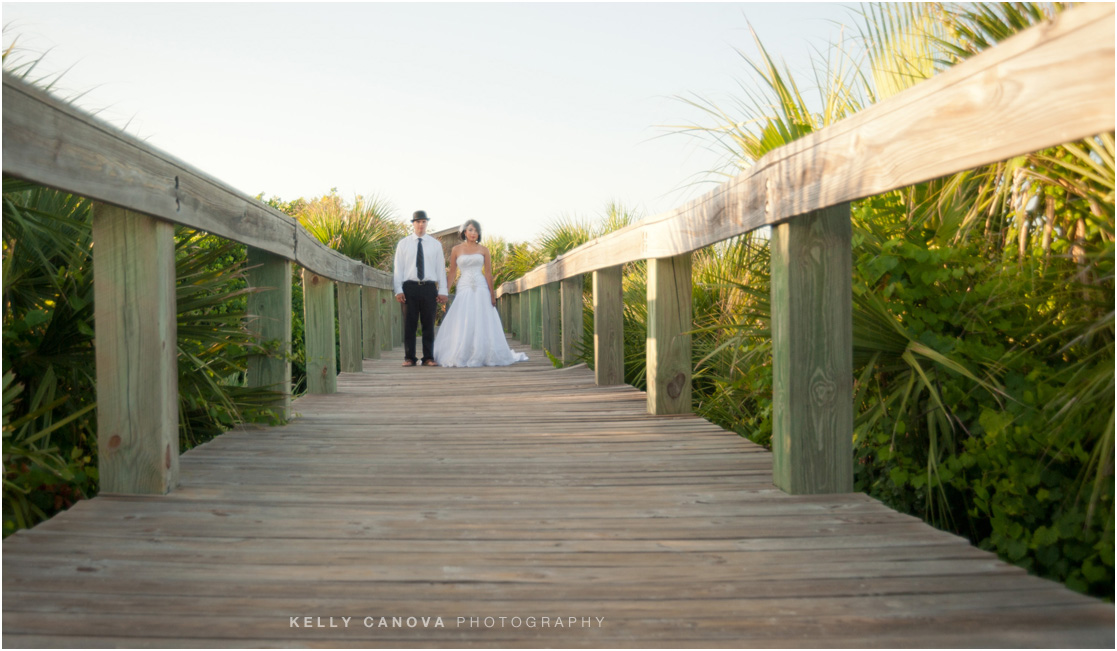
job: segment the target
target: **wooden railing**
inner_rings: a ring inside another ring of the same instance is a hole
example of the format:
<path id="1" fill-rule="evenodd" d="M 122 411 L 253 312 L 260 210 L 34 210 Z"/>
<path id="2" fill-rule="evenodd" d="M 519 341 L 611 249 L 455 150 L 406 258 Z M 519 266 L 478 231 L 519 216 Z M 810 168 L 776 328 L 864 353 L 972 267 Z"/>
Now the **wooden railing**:
<path id="1" fill-rule="evenodd" d="M 401 327 L 390 275 L 341 255 L 317 241 L 291 217 L 245 195 L 158 150 L 5 73 L 3 80 L 3 173 L 94 200 L 93 237 L 99 468 L 102 492 L 166 493 L 178 482 L 178 438 L 174 223 L 247 244 L 248 285 L 264 290 L 250 294 L 248 308 L 254 333 L 262 341 L 279 341 L 281 351 L 290 352 L 292 263 L 302 266 L 308 392 L 336 392 L 334 285 L 337 281 L 341 371 L 360 371 L 362 357 L 376 357 L 400 338 Z M 290 416 L 291 366 L 286 356 L 251 358 L 247 377 L 250 386 L 275 388 L 286 396 L 274 407 L 285 416 Z"/>
<path id="2" fill-rule="evenodd" d="M 582 339 L 582 275 L 593 273 L 595 380 L 601 385 L 623 383 L 621 264 L 647 259 L 647 411 L 657 415 L 691 411 L 691 253 L 705 246 L 772 225 L 771 249 L 773 370 L 773 447 L 775 484 L 792 493 L 852 491 L 852 250 L 849 202 L 1114 129 L 1114 4 L 1086 4 L 1061 14 L 1052 23 L 1036 26 L 914 87 L 834 125 L 766 154 L 746 171 L 698 199 L 582 245 L 498 289 L 504 321 L 520 339 L 567 361 L 573 358 L 572 342 Z"/>

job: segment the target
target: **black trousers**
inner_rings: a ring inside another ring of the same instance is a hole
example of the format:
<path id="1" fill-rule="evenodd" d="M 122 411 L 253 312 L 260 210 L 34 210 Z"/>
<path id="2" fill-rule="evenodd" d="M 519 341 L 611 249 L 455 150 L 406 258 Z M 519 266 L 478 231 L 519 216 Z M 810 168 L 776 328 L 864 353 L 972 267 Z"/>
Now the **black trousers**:
<path id="1" fill-rule="evenodd" d="M 422 362 L 433 359 L 433 347 L 438 291 L 436 282 L 419 283 L 414 281 L 407 281 L 402 284 L 405 299 L 404 310 L 404 334 L 405 360 L 418 361 L 416 357 L 416 331 L 421 320 L 422 326 Z"/>

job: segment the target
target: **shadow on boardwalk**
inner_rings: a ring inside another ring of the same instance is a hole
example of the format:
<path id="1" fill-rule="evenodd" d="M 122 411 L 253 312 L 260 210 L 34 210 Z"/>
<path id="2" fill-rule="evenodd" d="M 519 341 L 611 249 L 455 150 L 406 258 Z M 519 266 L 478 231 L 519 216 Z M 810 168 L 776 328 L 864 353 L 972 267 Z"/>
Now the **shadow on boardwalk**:
<path id="1" fill-rule="evenodd" d="M 630 387 L 597 387 L 585 368 L 553 370 L 537 350 L 529 363 L 498 369 L 400 368 L 400 349 L 380 360 L 365 360 L 364 373 L 340 375 L 337 395 L 303 397 L 294 403 L 300 417 L 289 426 L 231 432 L 182 456 L 180 488 L 167 497 L 100 496 L 3 542 L 4 646 L 278 646 L 741 647 L 792 646 L 917 647 L 980 646 L 1114 647 L 1114 608 L 998 561 L 994 556 L 859 494 L 792 498 L 772 487 L 768 452 L 697 417 L 646 416 L 644 394 Z"/>

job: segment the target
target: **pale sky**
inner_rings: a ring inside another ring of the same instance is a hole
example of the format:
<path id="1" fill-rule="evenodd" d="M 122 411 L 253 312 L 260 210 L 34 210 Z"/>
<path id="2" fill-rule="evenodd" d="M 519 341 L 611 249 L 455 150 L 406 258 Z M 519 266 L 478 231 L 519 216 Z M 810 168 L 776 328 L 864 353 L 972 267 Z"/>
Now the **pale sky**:
<path id="1" fill-rule="evenodd" d="M 853 24 L 854 3 L 560 3 L 475 4 L 471 3 L 2 3 L 5 49 L 18 34 L 18 46 L 47 55 L 38 72 L 67 70 L 59 86 L 68 91 L 90 91 L 77 103 L 159 148 L 246 193 L 293 199 L 321 195 L 336 187 L 341 197 L 380 195 L 396 207 L 399 218 L 424 208 L 435 232 L 477 218 L 487 233 L 518 241 L 535 238 L 553 219 L 566 215 L 597 220 L 613 199 L 646 216 L 666 211 L 713 188 L 692 183 L 720 164 L 722 153 L 664 126 L 708 121 L 698 110 L 672 97 L 695 94 L 727 107 L 744 95 L 737 83 L 748 79 L 747 66 L 736 50 L 754 54 L 749 22 L 771 52 L 808 76 L 807 52 L 839 38 L 839 23 Z"/>

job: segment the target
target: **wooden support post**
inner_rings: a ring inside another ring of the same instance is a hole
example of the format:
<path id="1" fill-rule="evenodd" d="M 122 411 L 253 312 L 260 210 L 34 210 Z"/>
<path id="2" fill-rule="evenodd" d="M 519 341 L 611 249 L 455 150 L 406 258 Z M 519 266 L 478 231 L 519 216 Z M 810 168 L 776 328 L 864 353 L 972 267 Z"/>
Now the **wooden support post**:
<path id="1" fill-rule="evenodd" d="M 561 281 L 560 291 L 561 295 L 562 347 L 561 358 L 564 364 L 572 364 L 576 358 L 576 345 L 582 340 L 584 329 L 583 319 L 584 307 L 583 297 L 584 283 L 584 276 L 580 274 Z"/>
<path id="2" fill-rule="evenodd" d="M 307 379 L 307 391 L 312 394 L 328 394 L 337 392 L 334 315 L 334 282 L 303 268 L 302 274 L 303 287 L 305 346 L 305 363 Z"/>
<path id="3" fill-rule="evenodd" d="M 596 385 L 616 385 L 624 383 L 623 310 L 622 265 L 593 271 L 594 339 L 595 381 Z"/>
<path id="4" fill-rule="evenodd" d="M 773 363 L 773 479 L 777 487 L 792 494 L 844 493 L 853 491 L 852 420 L 852 264 L 850 210 L 849 203 L 795 217 L 772 228 L 771 245 L 771 320 Z"/>
<path id="5" fill-rule="evenodd" d="M 543 346 L 542 327 L 542 304 L 541 288 L 537 287 L 527 291 L 529 302 L 529 311 L 530 317 L 529 326 L 530 348 L 537 350 L 542 350 Z"/>
<path id="6" fill-rule="evenodd" d="M 394 347 L 394 343 L 392 337 L 392 315 L 397 304 L 391 290 L 383 289 L 377 290 L 378 297 L 378 331 L 381 351 L 391 351 Z"/>
<path id="7" fill-rule="evenodd" d="M 380 359 L 379 313 L 381 308 L 379 289 L 372 287 L 361 287 L 361 310 L 362 316 L 361 320 L 363 341 L 362 342 L 363 357 L 367 359 Z"/>
<path id="8" fill-rule="evenodd" d="M 292 291 L 291 282 L 292 262 L 284 258 L 248 245 L 247 250 L 247 282 L 250 287 L 265 290 L 249 294 L 247 301 L 247 311 L 251 318 L 247 326 L 258 342 L 276 348 L 273 356 L 253 355 L 247 361 L 247 387 L 260 387 L 282 392 L 283 396 L 274 402 L 274 409 L 281 418 L 289 419 L 291 415 L 291 363 L 289 358 L 292 344 Z"/>
<path id="9" fill-rule="evenodd" d="M 179 467 L 177 331 L 174 225 L 106 204 L 95 204 L 92 228 L 94 267 L 95 355 L 97 387 L 98 465 L 101 493 L 165 494 L 177 486 Z"/>
<path id="10" fill-rule="evenodd" d="M 691 354 L 692 304 L 691 253 L 647 261 L 647 334 L 646 357 L 647 407 L 650 414 L 656 415 L 692 413 L 692 365 Z"/>
<path id="11" fill-rule="evenodd" d="M 347 283 L 338 283 L 338 326 L 340 349 L 340 372 L 361 372 L 362 368 L 361 289 L 359 285 Z"/>
<path id="12" fill-rule="evenodd" d="M 519 293 L 512 295 L 513 299 L 512 315 L 513 329 L 513 338 L 522 343 L 525 341 L 523 335 L 522 336 L 524 319 L 522 318 L 523 312 L 523 295 Z"/>
<path id="13" fill-rule="evenodd" d="M 553 356 L 561 358 L 562 353 L 560 285 L 557 281 L 541 286 L 541 301 L 542 347 Z"/>
<path id="14" fill-rule="evenodd" d="M 403 345 L 403 326 L 402 312 L 404 306 L 396 301 L 393 294 L 390 302 L 394 303 L 391 310 L 391 323 L 392 341 L 393 347 Z"/>
<path id="15" fill-rule="evenodd" d="M 510 332 L 510 305 L 511 297 L 508 295 L 502 295 L 498 300 L 500 308 L 499 313 L 500 313 L 503 330 L 506 334 Z"/>

